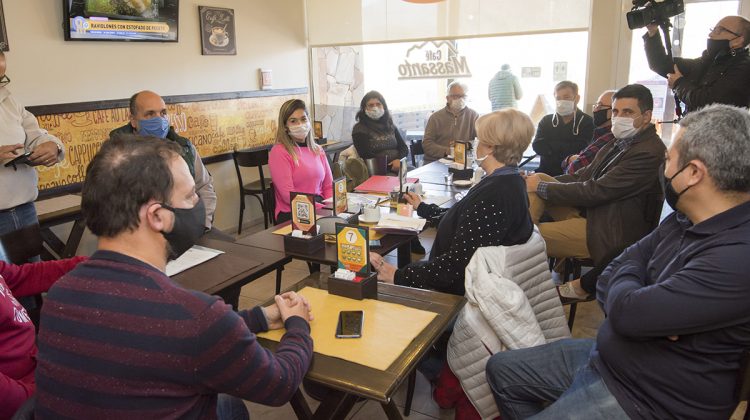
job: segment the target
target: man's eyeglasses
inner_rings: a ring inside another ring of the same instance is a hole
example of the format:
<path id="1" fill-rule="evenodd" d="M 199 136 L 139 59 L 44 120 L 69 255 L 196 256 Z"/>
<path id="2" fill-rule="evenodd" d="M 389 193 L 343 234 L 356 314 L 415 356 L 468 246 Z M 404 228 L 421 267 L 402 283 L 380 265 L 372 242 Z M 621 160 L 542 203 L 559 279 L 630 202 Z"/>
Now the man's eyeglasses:
<path id="1" fill-rule="evenodd" d="M 599 103 L 596 103 L 592 105 L 592 111 L 605 110 L 609 110 L 613 108 L 610 106 Z"/>
<path id="2" fill-rule="evenodd" d="M 447 96 L 451 99 L 466 99 L 467 95 L 458 95 L 452 94 Z"/>
<path id="3" fill-rule="evenodd" d="M 0 78 L 0 87 L 3 87 L 9 84 L 10 82 L 9 76 L 5 75 L 1 77 Z"/>
<path id="4" fill-rule="evenodd" d="M 723 32 L 727 32 L 737 37 L 741 37 L 741 34 L 737 33 L 726 28 L 720 25 L 709 29 L 710 30 L 709 35 L 719 35 Z"/>

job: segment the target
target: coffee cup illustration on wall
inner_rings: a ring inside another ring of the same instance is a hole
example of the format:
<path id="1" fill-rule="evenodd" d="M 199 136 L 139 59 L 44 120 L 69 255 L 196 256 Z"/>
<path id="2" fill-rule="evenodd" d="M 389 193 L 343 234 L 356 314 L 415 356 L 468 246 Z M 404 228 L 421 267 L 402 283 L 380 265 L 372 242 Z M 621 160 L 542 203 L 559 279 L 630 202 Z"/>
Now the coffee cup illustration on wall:
<path id="1" fill-rule="evenodd" d="M 211 35 L 209 38 L 209 42 L 213 45 L 217 47 L 223 47 L 229 44 L 229 38 L 224 27 L 211 27 Z"/>

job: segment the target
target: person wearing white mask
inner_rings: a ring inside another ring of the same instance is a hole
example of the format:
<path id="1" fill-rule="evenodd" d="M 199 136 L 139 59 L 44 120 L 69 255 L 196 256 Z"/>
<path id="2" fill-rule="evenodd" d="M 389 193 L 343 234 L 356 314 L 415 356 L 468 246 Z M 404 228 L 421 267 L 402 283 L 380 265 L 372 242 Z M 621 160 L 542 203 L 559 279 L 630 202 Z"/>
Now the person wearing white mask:
<path id="1" fill-rule="evenodd" d="M 590 164 L 571 175 L 562 175 L 554 178 L 543 174 L 535 174 L 525 178 L 529 195 L 531 217 L 545 239 L 548 255 L 555 258 L 591 258 L 596 266 L 603 267 L 627 247 L 643 237 L 657 226 L 663 203 L 663 195 L 659 181 L 660 168 L 663 163 L 666 149 L 651 121 L 653 105 L 653 98 L 649 89 L 642 85 L 632 84 L 622 88 L 613 95 L 612 130 L 616 140 L 604 145 Z M 592 275 L 583 281 L 561 286 L 560 293 L 563 298 L 584 299 L 595 292 L 596 276 Z M 544 211 L 554 221 L 539 222 Z"/>
<path id="2" fill-rule="evenodd" d="M 448 85 L 448 94 L 446 98 L 447 103 L 444 108 L 433 113 L 427 121 L 422 145 L 425 153 L 424 162 L 428 163 L 450 155 L 450 149 L 456 141 L 465 142 L 472 141 L 476 136 L 475 124 L 480 114 L 466 106 L 468 88 L 465 84 L 454 81 Z"/>
<path id="3" fill-rule="evenodd" d="M 594 125 L 592 117 L 584 113 L 578 107 L 580 97 L 577 84 L 570 81 L 562 81 L 555 86 L 554 93 L 556 104 L 555 113 L 544 116 L 538 125 L 535 138 L 532 143 L 533 150 L 540 156 L 540 164 L 537 171 L 552 176 L 562 175 L 563 171 L 561 166 L 568 156 L 576 154 L 585 148 L 592 140 Z"/>
<path id="4" fill-rule="evenodd" d="M 275 202 L 275 218 L 277 223 L 291 219 L 290 192 L 300 192 L 318 195 L 325 199 L 333 196 L 333 183 L 331 169 L 326 155 L 320 146 L 314 142 L 311 132 L 311 125 L 305 102 L 297 99 L 284 102 L 279 113 L 276 142 L 269 154 L 269 167 L 274 188 Z"/>
<path id="5" fill-rule="evenodd" d="M 382 157 L 387 158 L 389 169 L 394 172 L 398 172 L 400 164 L 400 159 L 408 155 L 408 148 L 399 129 L 395 125 L 384 97 L 378 91 L 370 91 L 361 100 L 360 109 L 355 118 L 358 122 L 354 126 L 352 132 L 353 143 L 359 156 L 363 159 Z"/>

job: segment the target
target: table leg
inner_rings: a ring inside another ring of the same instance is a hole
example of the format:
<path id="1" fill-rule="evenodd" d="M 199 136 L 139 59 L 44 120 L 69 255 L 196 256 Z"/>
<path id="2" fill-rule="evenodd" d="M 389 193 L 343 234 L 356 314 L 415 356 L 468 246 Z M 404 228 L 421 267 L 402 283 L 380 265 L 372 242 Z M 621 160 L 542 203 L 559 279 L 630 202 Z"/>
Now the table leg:
<path id="1" fill-rule="evenodd" d="M 281 290 L 282 273 L 284 269 L 284 267 L 282 266 L 276 269 L 276 295 L 280 294 Z"/>
<path id="2" fill-rule="evenodd" d="M 83 219 L 77 219 L 74 223 L 62 253 L 61 258 L 70 258 L 74 256 L 80 243 L 83 234 L 85 230 L 85 224 Z"/>
<path id="3" fill-rule="evenodd" d="M 386 415 L 389 420 L 404 420 L 393 399 L 389 399 L 391 400 L 387 403 L 380 403 Z"/>
<path id="4" fill-rule="evenodd" d="M 321 403 L 313 416 L 313 420 L 344 420 L 353 407 L 356 401 L 356 396 L 332 389 Z"/>
<path id="5" fill-rule="evenodd" d="M 411 263 L 411 242 L 407 242 L 401 245 L 397 249 L 397 264 L 400 269 Z"/>
<path id="6" fill-rule="evenodd" d="M 235 311 L 239 311 L 239 300 L 241 289 L 241 287 L 230 287 L 232 288 L 225 289 L 216 294 L 223 299 L 225 303 L 231 305 Z"/>
<path id="7" fill-rule="evenodd" d="M 312 419 L 313 414 L 303 394 L 302 393 L 301 389 L 298 389 L 290 401 L 290 403 L 298 419 L 303 420 L 307 420 Z"/>

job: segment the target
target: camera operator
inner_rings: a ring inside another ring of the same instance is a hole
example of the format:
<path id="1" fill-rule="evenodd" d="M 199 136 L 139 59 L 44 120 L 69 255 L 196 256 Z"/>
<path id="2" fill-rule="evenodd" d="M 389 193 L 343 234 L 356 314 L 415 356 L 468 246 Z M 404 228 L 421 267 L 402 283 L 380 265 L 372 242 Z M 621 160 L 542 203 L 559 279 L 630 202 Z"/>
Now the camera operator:
<path id="1" fill-rule="evenodd" d="M 696 59 L 674 58 L 674 62 L 670 61 L 665 51 L 664 45 L 658 33 L 658 26 L 653 23 L 647 26 L 648 32 L 644 35 L 645 49 L 650 69 L 668 79 L 668 84 L 686 106 L 686 113 L 713 103 L 722 103 L 747 108 L 750 104 L 750 56 L 746 48 L 750 41 L 750 20 L 740 16 L 728 16 L 721 19 L 715 27 L 711 29 L 707 41 L 707 49 L 703 52 L 701 57 Z"/>

